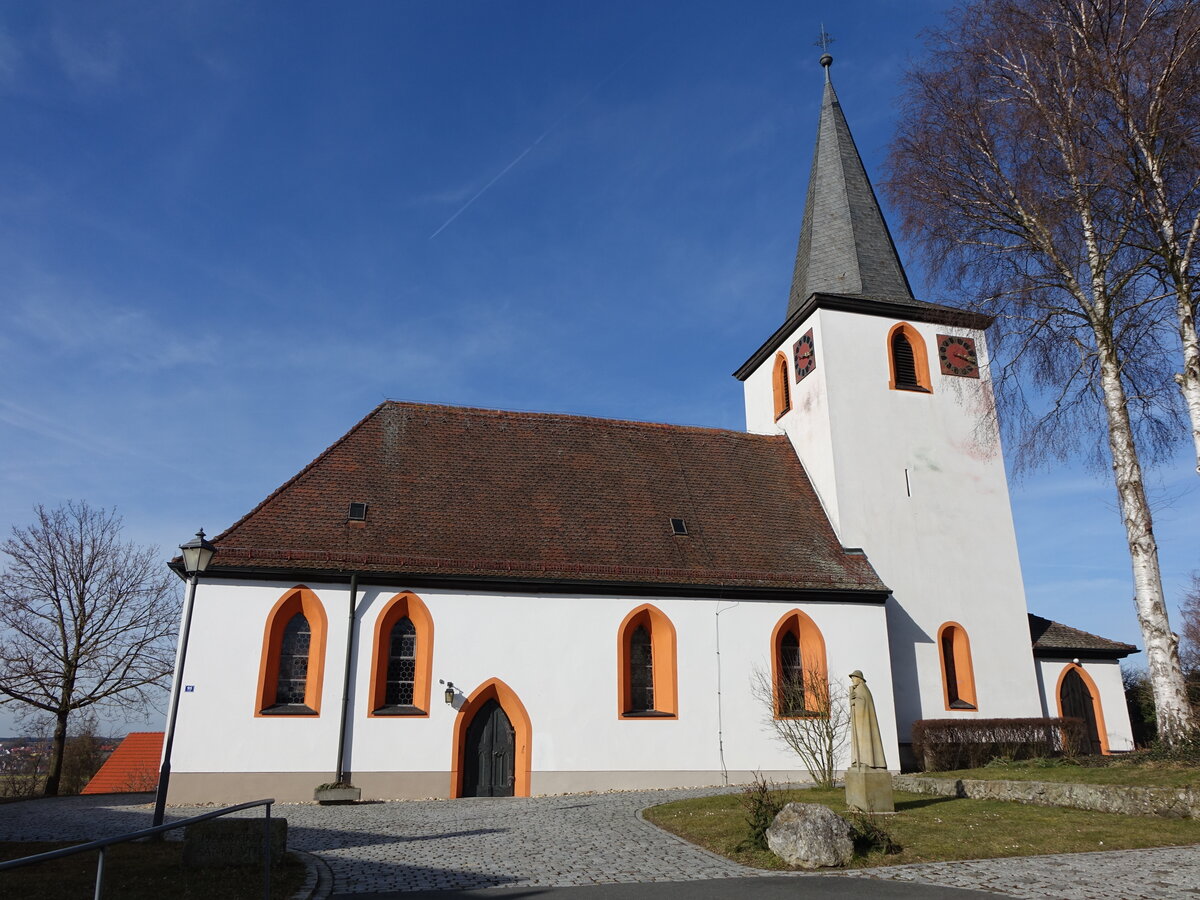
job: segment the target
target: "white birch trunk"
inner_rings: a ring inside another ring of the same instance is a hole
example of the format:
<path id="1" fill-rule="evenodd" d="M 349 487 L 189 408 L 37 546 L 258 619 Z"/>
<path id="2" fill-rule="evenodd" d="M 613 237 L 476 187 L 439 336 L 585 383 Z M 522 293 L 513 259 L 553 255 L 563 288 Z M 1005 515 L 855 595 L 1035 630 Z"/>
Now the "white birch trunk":
<path id="1" fill-rule="evenodd" d="M 1101 382 L 1108 425 L 1108 434 L 1115 482 L 1131 558 L 1135 594 L 1134 601 L 1147 657 L 1149 678 L 1155 700 L 1159 738 L 1173 745 L 1193 729 L 1192 715 L 1178 654 L 1178 638 L 1170 629 L 1166 608 L 1151 515 L 1129 417 L 1125 392 L 1120 380 L 1117 356 L 1110 336 L 1100 327 L 1095 330 L 1101 369 Z"/>
<path id="2" fill-rule="evenodd" d="M 1195 317 L 1192 307 L 1190 284 L 1177 284 L 1177 311 L 1182 348 L 1183 370 L 1175 376 L 1188 411 L 1195 454 L 1196 470 L 1200 475 L 1200 338 L 1198 338 Z"/>

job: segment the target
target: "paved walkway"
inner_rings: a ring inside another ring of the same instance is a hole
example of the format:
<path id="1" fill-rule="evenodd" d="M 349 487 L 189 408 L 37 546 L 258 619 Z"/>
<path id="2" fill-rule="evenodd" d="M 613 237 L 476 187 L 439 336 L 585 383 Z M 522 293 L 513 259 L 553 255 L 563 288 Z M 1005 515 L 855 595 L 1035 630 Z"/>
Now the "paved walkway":
<path id="1" fill-rule="evenodd" d="M 315 853 L 331 867 L 337 895 L 390 891 L 694 881 L 769 875 L 709 854 L 639 820 L 637 810 L 667 800 L 713 793 L 712 789 L 572 795 L 559 797 L 370 803 L 346 807 L 291 804 L 276 806 L 274 813 L 289 819 L 289 846 Z M 839 873 L 835 878 L 865 878 L 991 891 L 1016 897 L 1077 899 L 1112 898 L 1200 899 L 1200 846 L 1178 848 L 901 866 Z M 0 840 L 86 840 L 148 827 L 152 812 L 149 795 L 61 798 L 0 805 Z M 199 809 L 170 808 L 169 819 L 195 814 Z"/>

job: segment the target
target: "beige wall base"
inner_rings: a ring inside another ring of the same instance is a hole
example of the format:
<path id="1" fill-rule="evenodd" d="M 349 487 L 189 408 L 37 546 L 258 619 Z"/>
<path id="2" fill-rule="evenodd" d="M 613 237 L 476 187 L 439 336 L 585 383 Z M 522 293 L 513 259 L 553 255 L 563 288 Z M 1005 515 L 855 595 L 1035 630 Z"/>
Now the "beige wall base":
<path id="1" fill-rule="evenodd" d="M 175 772 L 171 777 L 168 803 L 175 805 L 193 805 L 203 803 L 230 804 L 271 797 L 280 802 L 312 801 L 315 787 L 334 780 L 333 772 L 292 772 L 220 773 Z M 538 795 L 617 790 L 638 790 L 748 784 L 756 773 L 749 771 L 728 771 L 728 782 L 720 770 L 691 771 L 556 771 L 532 773 L 532 794 Z M 356 772 L 351 775 L 352 784 L 362 789 L 362 800 L 421 799 L 443 799 L 449 797 L 450 772 Z M 760 773 L 772 782 L 800 784 L 810 781 L 804 770 L 780 770 Z"/>

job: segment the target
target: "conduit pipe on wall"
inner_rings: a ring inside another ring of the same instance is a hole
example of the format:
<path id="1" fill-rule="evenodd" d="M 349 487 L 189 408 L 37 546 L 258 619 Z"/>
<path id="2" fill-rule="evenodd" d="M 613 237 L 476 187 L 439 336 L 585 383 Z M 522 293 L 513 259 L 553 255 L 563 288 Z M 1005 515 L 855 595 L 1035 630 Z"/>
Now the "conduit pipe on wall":
<path id="1" fill-rule="evenodd" d="M 717 710 L 717 728 L 718 750 L 724 785 L 728 787 L 729 781 L 728 772 L 724 757 L 723 736 L 722 685 L 720 639 L 720 616 L 722 612 L 730 610 L 740 605 L 740 602 L 736 602 L 722 610 L 720 605 L 722 601 L 718 599 L 717 607 L 715 613 L 715 628 L 716 666 L 717 683 L 716 688 Z"/>
<path id="2" fill-rule="evenodd" d="M 345 749 L 346 735 L 350 710 L 349 706 L 351 671 L 355 631 L 355 618 L 358 589 L 358 574 L 353 572 L 350 581 L 350 587 L 342 701 L 338 740 L 338 748 L 336 768 L 336 782 L 341 783 L 349 783 L 349 777 L 345 769 Z"/>

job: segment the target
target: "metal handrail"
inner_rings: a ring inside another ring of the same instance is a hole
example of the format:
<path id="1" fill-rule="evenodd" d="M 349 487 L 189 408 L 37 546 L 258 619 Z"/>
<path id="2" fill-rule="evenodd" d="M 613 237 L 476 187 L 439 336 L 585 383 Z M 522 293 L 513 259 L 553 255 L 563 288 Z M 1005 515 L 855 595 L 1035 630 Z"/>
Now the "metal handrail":
<path id="1" fill-rule="evenodd" d="M 0 862 L 0 872 L 94 850 L 99 850 L 94 900 L 101 900 L 103 887 L 105 850 L 109 846 L 156 835 L 203 821 L 220 817 L 242 810 L 261 806 L 265 807 L 263 856 L 264 864 L 264 900 L 270 900 L 271 871 L 271 845 L 270 834 L 271 806 L 276 802 L 273 798 L 243 803 L 191 817 L 175 822 L 133 832 L 4 862 Z"/>

